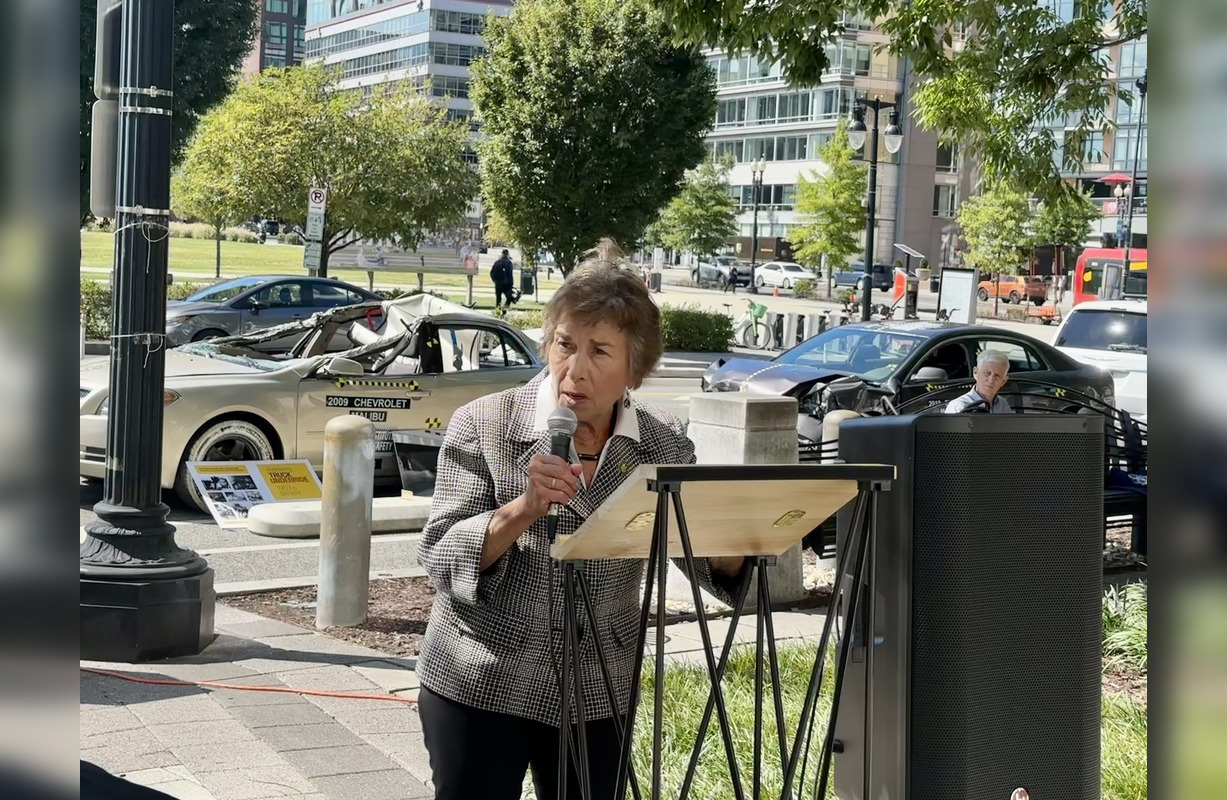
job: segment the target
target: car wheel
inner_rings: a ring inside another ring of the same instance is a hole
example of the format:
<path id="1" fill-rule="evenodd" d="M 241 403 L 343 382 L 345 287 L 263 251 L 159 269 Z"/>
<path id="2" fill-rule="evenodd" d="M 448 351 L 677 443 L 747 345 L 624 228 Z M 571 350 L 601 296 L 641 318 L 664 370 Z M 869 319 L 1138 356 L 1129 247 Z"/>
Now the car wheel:
<path id="1" fill-rule="evenodd" d="M 782 284 L 782 289 L 787 290 L 792 289 L 790 280 L 785 279 Z"/>
<path id="2" fill-rule="evenodd" d="M 277 456 L 267 435 L 255 424 L 246 420 L 228 419 L 210 424 L 195 436 L 187 447 L 176 478 L 175 492 L 184 503 L 206 513 L 207 507 L 188 471 L 187 462 L 200 461 L 247 461 L 270 460 Z"/>
<path id="3" fill-rule="evenodd" d="M 987 290 L 983 288 L 980 288 L 977 293 L 978 298 L 981 302 L 985 302 L 989 299 L 989 295 Z"/>
<path id="4" fill-rule="evenodd" d="M 758 288 L 762 288 L 765 286 L 765 282 L 762 276 L 756 276 L 755 283 Z"/>
<path id="5" fill-rule="evenodd" d="M 192 342 L 199 342 L 222 337 L 229 335 L 224 331 L 217 329 L 205 329 L 207 330 L 200 331 L 193 335 L 191 339 Z"/>
<path id="6" fill-rule="evenodd" d="M 1019 304 L 1021 301 L 1021 295 L 1016 291 L 1012 291 L 1009 296 L 1009 302 L 1013 304 Z"/>
<path id="7" fill-rule="evenodd" d="M 1032 297 L 1031 300 L 1034 305 L 1038 306 L 1042 306 L 1045 302 L 1045 298 L 1041 297 Z"/>

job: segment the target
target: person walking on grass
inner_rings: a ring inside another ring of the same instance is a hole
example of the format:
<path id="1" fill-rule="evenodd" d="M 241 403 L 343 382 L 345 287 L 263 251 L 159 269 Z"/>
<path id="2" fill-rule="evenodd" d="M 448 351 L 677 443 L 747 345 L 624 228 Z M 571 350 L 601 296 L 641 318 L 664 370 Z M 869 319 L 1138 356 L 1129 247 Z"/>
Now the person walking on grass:
<path id="1" fill-rule="evenodd" d="M 509 308 L 513 301 L 512 291 L 514 284 L 513 263 L 507 249 L 502 249 L 500 258 L 496 260 L 491 269 L 490 276 L 495 288 L 496 298 L 495 308 L 498 309 L 503 298 L 507 299 L 504 308 Z"/>

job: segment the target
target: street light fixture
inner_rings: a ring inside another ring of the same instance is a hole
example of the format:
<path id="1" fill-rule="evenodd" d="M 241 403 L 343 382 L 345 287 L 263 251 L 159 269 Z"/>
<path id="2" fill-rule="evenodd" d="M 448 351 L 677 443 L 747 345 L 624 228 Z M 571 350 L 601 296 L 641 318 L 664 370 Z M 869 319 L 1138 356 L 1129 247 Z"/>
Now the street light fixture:
<path id="1" fill-rule="evenodd" d="M 877 165 L 878 159 L 879 123 L 882 110 L 890 110 L 889 124 L 884 132 L 884 142 L 889 153 L 894 154 L 902 147 L 903 132 L 899 124 L 899 111 L 896 103 L 883 101 L 876 96 L 871 99 L 857 101 L 853 109 L 853 120 L 847 128 L 849 143 L 855 149 L 860 149 L 870 138 L 870 150 L 867 203 L 867 221 L 863 284 L 861 295 L 861 321 L 869 321 L 871 314 L 872 273 L 874 258 L 874 234 L 876 222 Z M 867 109 L 872 109 L 874 114 L 871 136 L 867 130 L 864 119 Z"/>
<path id="2" fill-rule="evenodd" d="M 752 227 L 752 242 L 748 293 L 757 293 L 757 288 L 755 276 L 755 269 L 759 247 L 758 230 L 758 212 L 760 203 L 763 175 L 766 164 L 766 157 L 760 156 L 757 160 L 751 163 L 752 177 L 752 204 L 753 208 Z"/>

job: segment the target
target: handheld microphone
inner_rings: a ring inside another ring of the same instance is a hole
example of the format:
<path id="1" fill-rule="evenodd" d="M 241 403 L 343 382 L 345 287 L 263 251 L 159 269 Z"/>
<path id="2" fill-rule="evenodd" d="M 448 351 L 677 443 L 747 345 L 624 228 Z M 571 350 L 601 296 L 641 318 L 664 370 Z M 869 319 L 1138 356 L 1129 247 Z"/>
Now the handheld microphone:
<path id="1" fill-rule="evenodd" d="M 578 427 L 578 419 L 572 410 L 560 407 L 550 414 L 547 423 L 550 439 L 550 454 L 561 458 L 569 463 L 572 437 Z M 553 543 L 556 537 L 559 511 L 559 504 L 551 503 L 548 514 L 547 527 L 549 541 Z"/>

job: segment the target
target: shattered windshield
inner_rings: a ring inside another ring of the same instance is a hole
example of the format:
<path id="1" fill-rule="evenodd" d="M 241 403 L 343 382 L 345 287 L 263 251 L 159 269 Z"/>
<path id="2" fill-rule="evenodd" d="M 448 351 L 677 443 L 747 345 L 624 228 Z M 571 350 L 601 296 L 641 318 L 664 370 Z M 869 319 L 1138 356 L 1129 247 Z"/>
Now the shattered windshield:
<path id="1" fill-rule="evenodd" d="M 204 341 L 180 346 L 177 350 L 181 352 L 214 359 L 247 367 L 266 372 L 278 370 L 306 360 L 281 357 L 228 343 L 217 344 L 211 341 Z"/>

